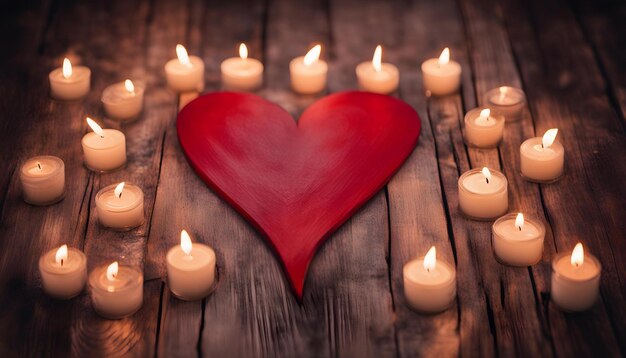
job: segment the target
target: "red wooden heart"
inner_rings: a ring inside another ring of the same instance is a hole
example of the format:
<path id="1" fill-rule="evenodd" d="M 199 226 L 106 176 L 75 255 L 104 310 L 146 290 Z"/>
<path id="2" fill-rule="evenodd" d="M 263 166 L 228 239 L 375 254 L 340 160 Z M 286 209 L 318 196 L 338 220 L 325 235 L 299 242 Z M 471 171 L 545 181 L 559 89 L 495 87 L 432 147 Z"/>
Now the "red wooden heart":
<path id="1" fill-rule="evenodd" d="M 203 95 L 190 103 L 178 114 L 177 129 L 180 143 L 191 165 L 203 180 L 255 226 L 273 246 L 283 263 L 294 290 L 301 297 L 307 269 L 319 245 L 385 184 L 413 150 L 420 132 L 420 121 L 416 112 L 403 101 L 387 96 L 364 92 L 347 92 L 330 95 L 311 105 L 302 115 L 297 124 L 287 112 L 277 105 L 251 94 L 222 92 Z"/>

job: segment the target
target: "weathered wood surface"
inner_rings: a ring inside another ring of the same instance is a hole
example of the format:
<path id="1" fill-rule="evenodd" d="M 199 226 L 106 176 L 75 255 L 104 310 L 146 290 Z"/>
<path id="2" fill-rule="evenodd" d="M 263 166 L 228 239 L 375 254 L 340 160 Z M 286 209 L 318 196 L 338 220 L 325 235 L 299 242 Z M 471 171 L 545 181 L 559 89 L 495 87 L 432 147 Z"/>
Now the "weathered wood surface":
<path id="1" fill-rule="evenodd" d="M 120 355 L 143 356 L 442 356 L 463 355 L 619 356 L 626 354 L 626 239 L 623 218 L 626 213 L 625 79 L 623 42 L 626 5 L 620 1 L 505 0 L 377 1 L 335 0 L 326 1 L 255 0 L 230 2 L 191 0 L 85 2 L 70 0 L 36 0 L 12 3 L 1 13 L 0 101 L 0 356 Z M 300 96 L 289 91 L 288 64 L 293 57 L 304 54 L 311 44 L 321 42 L 330 67 L 328 92 L 355 89 L 354 65 L 370 58 L 376 43 L 384 45 L 384 59 L 401 67 L 401 86 L 396 94 L 414 107 L 422 117 L 422 135 L 416 150 L 391 182 L 323 245 L 311 266 L 302 303 L 296 301 L 273 253 L 252 228 L 202 183 L 188 166 L 178 144 L 174 125 L 178 100 L 165 86 L 162 65 L 173 56 L 176 42 L 205 59 L 207 91 L 218 90 L 220 60 L 235 55 L 239 41 L 248 43 L 251 55 L 266 63 L 265 85 L 259 94 L 283 106 L 296 117 L 319 96 Z M 496 263 L 490 248 L 490 224 L 467 221 L 457 209 L 457 180 L 462 171 L 487 164 L 502 169 L 509 179 L 511 210 L 521 210 L 544 219 L 548 225 L 543 261 L 530 268 L 509 268 Z M 144 307 L 133 317 L 118 321 L 101 320 L 92 310 L 87 293 L 69 301 L 55 301 L 43 295 L 37 265 L 40 254 L 63 243 L 85 249 L 91 267 L 115 260 L 145 268 Z M 143 80 L 149 86 L 142 120 L 121 126 L 128 139 L 129 165 L 115 174 L 94 174 L 83 168 L 80 138 L 86 131 L 84 115 L 93 115 L 109 127 L 120 127 L 105 117 L 98 100 L 104 86 L 127 77 Z M 600 301 L 592 310 L 579 314 L 562 313 L 549 301 L 550 261 L 557 252 L 568 251 L 580 239 L 604 264 Z M 177 243 L 181 227 L 190 231 L 196 240 L 214 246 L 218 257 L 218 286 L 213 295 L 199 302 L 181 302 L 168 293 L 163 259 L 168 248 Z M 442 314 L 426 316 L 409 310 L 403 296 L 402 265 L 437 244 L 440 257 L 457 264 L 459 295 L 455 305 Z M 464 112 L 482 102 L 484 91 L 502 84 L 521 86 L 528 96 L 528 111 L 520 122 L 507 126 L 504 142 L 498 149 L 483 151 L 465 147 L 460 126 Z M 122 180 L 138 183 L 146 195 L 146 224 L 126 234 L 102 230 L 95 221 L 93 197 L 101 187 Z M 22 202 L 16 169 L 25 159 L 38 154 L 56 154 L 66 162 L 68 193 L 62 203 L 42 209 Z M 520 142 L 556 126 L 567 151 L 566 177 L 553 185 L 525 183 L 518 175 Z M 464 70 L 461 94 L 442 98 L 427 98 L 423 93 L 419 64 L 448 45 Z M 92 68 L 92 90 L 85 100 L 67 105 L 48 98 L 47 74 L 65 55 Z"/>

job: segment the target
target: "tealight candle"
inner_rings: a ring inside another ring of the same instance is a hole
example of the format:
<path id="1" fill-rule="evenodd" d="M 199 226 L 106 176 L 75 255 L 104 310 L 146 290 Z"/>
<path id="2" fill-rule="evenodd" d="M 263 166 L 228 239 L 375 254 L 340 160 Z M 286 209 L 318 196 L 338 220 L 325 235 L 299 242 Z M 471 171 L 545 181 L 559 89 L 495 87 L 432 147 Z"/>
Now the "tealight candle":
<path id="1" fill-rule="evenodd" d="M 33 205 L 48 205 L 53 204 L 63 199 L 65 194 L 65 170 L 64 163 L 60 158 L 53 156 L 39 156 L 27 160 L 22 166 L 20 172 L 20 180 L 22 188 L 24 201 Z"/>
<path id="2" fill-rule="evenodd" d="M 371 92 L 383 94 L 388 94 L 396 91 L 399 84 L 399 70 L 395 65 L 382 62 L 382 48 L 379 44 L 376 48 L 371 62 L 366 61 L 359 64 L 356 68 L 356 75 L 360 89 Z"/>
<path id="3" fill-rule="evenodd" d="M 459 178 L 458 183 L 459 206 L 462 212 L 468 217 L 475 220 L 491 220 L 504 214 L 508 209 L 508 183 L 506 177 L 500 172 L 495 170 L 491 171 L 486 166 L 481 169 L 473 169 L 466 172 Z"/>
<path id="4" fill-rule="evenodd" d="M 525 218 L 521 212 L 517 214 L 508 214 L 496 220 L 492 227 L 492 245 L 496 257 L 501 263 L 513 266 L 529 266 L 538 263 L 541 259 L 543 251 L 543 245 L 545 234 L 545 227 L 541 222 L 533 219 Z"/>
<path id="5" fill-rule="evenodd" d="M 88 124 L 93 131 L 86 134 L 82 139 L 82 145 L 84 156 L 84 162 L 86 167 L 94 171 L 105 172 L 110 172 L 123 166 L 126 162 L 126 148 L 125 137 L 123 133 L 117 130 L 111 129 L 103 129 L 94 121 L 88 117 L 86 119 Z"/>
<path id="6" fill-rule="evenodd" d="M 565 253 L 556 256 L 552 262 L 551 293 L 551 298 L 553 302 L 561 308 L 567 311 L 583 311 L 593 306 L 597 299 L 601 273 L 601 264 L 595 257 L 589 254 L 585 254 L 582 244 L 578 242 L 571 254 Z"/>
<path id="7" fill-rule="evenodd" d="M 459 63 L 450 59 L 450 53 L 449 48 L 446 47 L 442 52 L 439 58 L 429 59 L 422 63 L 421 67 L 423 78 L 424 89 L 433 95 L 440 96 L 447 95 L 456 92 L 460 86 L 462 69 Z"/>
<path id="8" fill-rule="evenodd" d="M 484 103 L 489 107 L 495 110 L 503 115 L 507 121 L 514 121 L 521 118 L 525 103 L 525 93 L 520 89 L 508 86 L 501 86 L 501 87 L 493 89 L 487 92 L 484 97 Z"/>
<path id="9" fill-rule="evenodd" d="M 68 248 L 66 244 L 60 247 L 49 251 L 40 257 L 39 264 L 39 268 L 42 279 L 43 289 L 49 296 L 60 299 L 68 299 L 77 296 L 84 288 L 87 277 L 87 260 L 85 255 L 79 250 L 72 248 Z"/>
<path id="10" fill-rule="evenodd" d="M 542 183 L 547 183 L 556 181 L 562 176 L 564 167 L 564 148 L 560 143 L 555 141 L 558 132 L 557 128 L 547 130 L 543 137 L 539 137 L 531 138 L 523 142 L 520 147 L 521 167 L 521 173 L 524 178 L 530 181 Z"/>
<path id="11" fill-rule="evenodd" d="M 407 301 L 412 308 L 420 312 L 433 313 L 444 311 L 451 305 L 456 296 L 456 273 L 454 267 L 443 261 L 436 259 L 436 248 L 433 246 L 424 257 L 411 261 L 404 265 L 403 270 L 404 292 Z"/>
<path id="12" fill-rule="evenodd" d="M 142 191 L 138 186 L 123 182 L 116 185 L 110 185 L 100 190 L 97 194 L 95 200 L 98 220 L 103 226 L 120 231 L 124 231 L 132 229 L 144 223 L 144 196 Z"/>
<path id="13" fill-rule="evenodd" d="M 114 262 L 107 266 L 102 266 L 95 269 L 89 274 L 89 284 L 91 292 L 91 299 L 93 307 L 98 314 L 106 318 L 113 319 L 119 319 L 132 315 L 142 306 L 143 300 L 143 273 L 134 267 L 118 265 L 118 262 Z"/>
<path id="14" fill-rule="evenodd" d="M 90 86 L 90 77 L 91 73 L 90 69 L 84 66 L 74 66 L 73 68 L 69 59 L 65 58 L 63 62 L 62 68 L 58 68 L 49 73 L 49 79 L 51 95 L 54 99 L 64 100 L 76 100 L 84 97 L 89 92 Z"/>
<path id="15" fill-rule="evenodd" d="M 192 243 L 188 233 L 182 229 L 180 245 L 171 248 L 166 255 L 167 267 L 167 279 L 169 288 L 175 296 L 183 300 L 197 300 L 207 296 L 214 287 L 216 259 L 214 251 L 208 246 L 197 243 Z"/>
<path id="16" fill-rule="evenodd" d="M 167 62 L 165 66 L 166 81 L 169 88 L 177 92 L 183 92 L 202 91 L 204 87 L 204 62 L 200 57 L 194 56 L 189 56 L 184 46 L 178 44 L 176 47 L 177 58 Z"/>
<path id="17" fill-rule="evenodd" d="M 504 131 L 505 120 L 503 116 L 494 112 L 489 109 L 475 108 L 467 113 L 464 118 L 464 132 L 466 141 L 469 146 L 480 148 L 492 148 L 497 147 L 502 140 Z"/>
<path id="18" fill-rule="evenodd" d="M 305 56 L 297 57 L 290 62 L 290 69 L 291 85 L 293 90 L 298 93 L 305 94 L 314 94 L 323 91 L 326 86 L 328 67 L 327 63 L 324 61 L 319 59 L 321 51 L 321 45 L 318 44 L 311 49 Z"/>
<path id="19" fill-rule="evenodd" d="M 223 87 L 228 90 L 239 91 L 253 91 L 262 86 L 264 66 L 259 60 L 248 57 L 248 50 L 245 44 L 241 43 L 239 47 L 239 57 L 228 58 L 221 63 L 221 74 Z"/>
<path id="20" fill-rule="evenodd" d="M 128 79 L 123 82 L 117 83 L 109 86 L 104 89 L 101 99 L 106 112 L 111 118 L 124 121 L 131 119 L 137 118 L 143 107 L 144 86 L 134 83 Z"/>

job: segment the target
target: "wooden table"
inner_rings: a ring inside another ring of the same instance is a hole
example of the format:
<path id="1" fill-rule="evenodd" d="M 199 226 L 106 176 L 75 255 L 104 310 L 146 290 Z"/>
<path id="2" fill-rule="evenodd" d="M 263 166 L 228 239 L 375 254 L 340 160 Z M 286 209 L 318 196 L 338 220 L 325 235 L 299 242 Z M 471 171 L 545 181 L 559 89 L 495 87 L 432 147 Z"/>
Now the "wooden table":
<path id="1" fill-rule="evenodd" d="M 623 1 L 497 0 L 378 1 L 348 0 L 153 1 L 125 0 L 115 1 L 29 0 L 3 6 L 0 93 L 0 356 L 87 356 L 93 353 L 140 356 L 377 356 L 617 356 L 626 354 L 626 139 L 626 50 L 626 5 Z M 415 151 L 392 181 L 325 243 L 311 265 L 302 304 L 294 298 L 274 254 L 249 224 L 202 183 L 186 163 L 176 137 L 177 98 L 165 88 L 163 66 L 180 42 L 205 59 L 208 92 L 220 88 L 219 63 L 234 54 L 240 41 L 248 43 L 251 55 L 266 63 L 265 87 L 258 94 L 283 106 L 296 117 L 317 98 L 297 96 L 289 90 L 288 62 L 317 41 L 324 44 L 323 56 L 330 61 L 329 93 L 355 88 L 354 65 L 370 58 L 376 43 L 384 44 L 384 59 L 401 67 L 401 86 L 397 95 L 416 108 L 422 119 L 422 135 Z M 467 221 L 457 208 L 457 177 L 470 168 L 485 165 L 501 169 L 508 176 L 511 207 L 547 221 L 547 232 L 543 261 L 529 268 L 508 268 L 495 261 L 490 244 L 490 223 Z M 85 250 L 91 268 L 114 260 L 144 267 L 144 307 L 131 318 L 115 321 L 101 319 L 93 312 L 87 293 L 68 301 L 55 301 L 43 295 L 37 264 L 40 254 L 64 243 Z M 80 139 L 86 131 L 85 115 L 105 118 L 99 100 L 103 87 L 128 77 L 147 82 L 143 119 L 120 127 L 126 133 L 129 161 L 126 169 L 101 176 L 83 168 Z M 172 297 L 164 280 L 164 253 L 175 244 L 183 227 L 217 251 L 219 280 L 215 294 L 200 302 L 182 302 Z M 410 311 L 403 296 L 402 265 L 436 243 L 440 256 L 458 266 L 458 301 L 443 314 L 425 316 Z M 578 314 L 561 313 L 550 301 L 550 262 L 557 252 L 570 251 L 579 240 L 602 262 L 601 298 L 593 310 Z M 504 142 L 495 150 L 474 150 L 464 146 L 460 125 L 464 112 L 478 105 L 485 91 L 504 83 L 523 88 L 528 98 L 528 111 L 520 122 L 507 125 Z M 144 189 L 147 220 L 142 227 L 123 234 L 104 230 L 95 221 L 94 196 L 101 187 L 124 180 L 139 184 Z M 23 160 L 38 154 L 56 154 L 66 163 L 67 195 L 61 203 L 48 207 L 33 207 L 22 202 L 17 171 Z M 524 182 L 519 175 L 519 144 L 525 139 L 557 126 L 566 151 L 566 175 L 556 184 L 540 185 Z M 419 63 L 436 55 L 447 45 L 464 70 L 461 94 L 443 98 L 427 98 L 423 92 Z M 81 103 L 58 103 L 48 97 L 47 74 L 68 55 L 92 68 L 92 91 Z"/>

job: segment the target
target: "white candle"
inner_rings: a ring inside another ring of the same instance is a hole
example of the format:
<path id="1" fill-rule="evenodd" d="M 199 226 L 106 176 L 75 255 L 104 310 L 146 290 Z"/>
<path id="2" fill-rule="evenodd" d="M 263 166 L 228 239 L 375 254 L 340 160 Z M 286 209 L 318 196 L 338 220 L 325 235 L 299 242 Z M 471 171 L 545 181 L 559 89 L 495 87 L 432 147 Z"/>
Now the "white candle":
<path id="1" fill-rule="evenodd" d="M 502 140 L 504 131 L 505 120 L 503 116 L 488 109 L 482 108 L 475 108 L 467 113 L 464 118 L 464 132 L 466 141 L 469 146 L 480 148 L 492 148 L 497 147 Z"/>
<path id="2" fill-rule="evenodd" d="M 554 128 L 546 131 L 543 137 L 539 137 L 531 138 L 523 142 L 520 147 L 521 173 L 524 178 L 530 181 L 542 183 L 547 183 L 556 181 L 562 176 L 564 167 L 564 149 L 561 143 L 554 141 L 558 133 L 558 129 Z"/>
<path id="3" fill-rule="evenodd" d="M 85 255 L 79 250 L 72 248 L 68 248 L 66 244 L 60 247 L 49 251 L 40 257 L 39 264 L 39 268 L 42 279 L 43 290 L 50 296 L 59 299 L 68 299 L 77 296 L 84 288 L 87 277 L 87 260 Z"/>
<path id="4" fill-rule="evenodd" d="M 514 121 L 520 119 L 524 108 L 525 102 L 525 93 L 520 89 L 508 86 L 501 86 L 501 87 L 493 89 L 487 92 L 484 97 L 484 103 L 489 107 L 495 110 L 503 115 L 507 121 Z"/>
<path id="5" fill-rule="evenodd" d="M 259 60 L 248 57 L 248 51 L 246 45 L 242 43 L 239 47 L 239 57 L 228 58 L 221 63 L 221 74 L 223 87 L 228 90 L 237 91 L 254 91 L 262 86 L 264 66 Z"/>
<path id="6" fill-rule="evenodd" d="M 111 185 L 104 188 L 99 191 L 96 196 L 96 207 L 98 220 L 103 226 L 120 231 L 124 231 L 132 229 L 144 223 L 144 196 L 142 191 L 138 186 L 123 182 L 116 185 Z"/>
<path id="7" fill-rule="evenodd" d="M 491 220 L 504 214 L 508 209 L 508 183 L 506 178 L 501 172 L 484 167 L 481 169 L 473 169 L 466 172 L 459 178 L 458 183 L 459 206 L 462 212 L 468 217 L 475 220 Z"/>
<path id="8" fill-rule="evenodd" d="M 118 319 L 132 315 L 142 306 L 143 300 L 143 273 L 134 267 L 118 265 L 117 261 L 107 266 L 102 266 L 95 269 L 89 274 L 89 284 L 91 292 L 91 299 L 94 310 L 100 315 L 106 318 L 113 319 Z"/>
<path id="9" fill-rule="evenodd" d="M 76 66 L 72 67 L 70 60 L 65 57 L 62 68 L 58 68 L 49 73 L 49 80 L 51 92 L 51 96 L 56 99 L 63 100 L 76 100 L 84 97 L 89 92 L 90 86 L 90 77 L 91 73 L 90 69 L 84 66 Z"/>
<path id="10" fill-rule="evenodd" d="M 290 63 L 290 69 L 291 85 L 293 90 L 298 93 L 305 94 L 314 94 L 323 91 L 326 86 L 328 67 L 327 63 L 324 61 L 319 59 L 321 51 L 321 45 L 316 45 L 304 56 L 293 59 Z"/>
<path id="11" fill-rule="evenodd" d="M 143 107 L 144 86 L 132 82 L 132 81 L 128 79 L 123 82 L 117 83 L 106 87 L 102 94 L 101 101 L 102 102 L 106 112 L 111 118 L 124 121 L 131 119 L 137 118 Z"/>
<path id="12" fill-rule="evenodd" d="M 571 254 L 565 253 L 556 256 L 552 262 L 551 295 L 552 301 L 562 309 L 568 311 L 583 311 L 593 306 L 597 299 L 601 273 L 601 265 L 595 257 L 589 254 L 585 254 L 581 243 L 578 243 Z"/>
<path id="13" fill-rule="evenodd" d="M 214 286 L 215 276 L 216 257 L 214 251 L 208 246 L 197 243 L 192 243 L 188 233 L 184 230 L 181 231 L 181 244 L 171 248 L 166 255 L 167 267 L 167 280 L 169 288 L 175 296 L 183 300 L 197 300 L 207 296 L 212 290 Z"/>
<path id="14" fill-rule="evenodd" d="M 395 65 L 382 62 L 382 48 L 379 44 L 376 48 L 371 62 L 368 61 L 360 63 L 356 68 L 356 73 L 359 86 L 361 90 L 383 94 L 388 94 L 396 91 L 399 84 L 399 70 Z"/>
<path id="15" fill-rule="evenodd" d="M 451 305 L 456 296 L 456 273 L 454 267 L 443 261 L 436 259 L 436 250 L 434 246 L 428 251 L 425 257 L 411 261 L 403 266 L 404 293 L 407 301 L 412 308 L 420 312 L 433 313 L 444 311 Z"/>
<path id="16" fill-rule="evenodd" d="M 460 86 L 461 80 L 461 65 L 457 62 L 450 59 L 450 53 L 449 48 L 446 47 L 442 52 L 439 58 L 429 59 L 422 63 L 421 67 L 423 79 L 424 89 L 433 95 L 440 96 L 447 95 L 456 92 Z"/>
<path id="17" fill-rule="evenodd" d="M 24 200 L 28 203 L 34 205 L 49 205 L 57 202 L 63 199 L 65 194 L 65 170 L 64 163 L 60 158 L 53 156 L 39 156 L 27 160 L 22 166 L 20 172 L 20 180 L 22 188 Z"/>
<path id="18" fill-rule="evenodd" d="M 525 218 L 521 212 L 517 214 L 508 214 L 496 220 L 492 227 L 492 244 L 495 255 L 499 262 L 513 266 L 529 266 L 538 263 L 541 259 L 543 251 L 543 246 L 545 234 L 545 227 L 540 221 L 530 218 Z"/>
<path id="19" fill-rule="evenodd" d="M 86 119 L 88 124 L 93 131 L 86 134 L 82 139 L 82 145 L 84 156 L 84 162 L 86 167 L 94 171 L 105 172 L 109 172 L 117 169 L 125 165 L 126 161 L 126 152 L 125 137 L 123 133 L 117 130 L 111 129 L 103 129 L 94 121 L 88 117 Z"/>
<path id="20" fill-rule="evenodd" d="M 169 88 L 177 92 L 183 92 L 202 91 L 204 88 L 204 62 L 200 57 L 194 56 L 189 56 L 184 46 L 178 44 L 176 47 L 177 58 L 167 62 L 165 66 L 166 81 Z"/>

